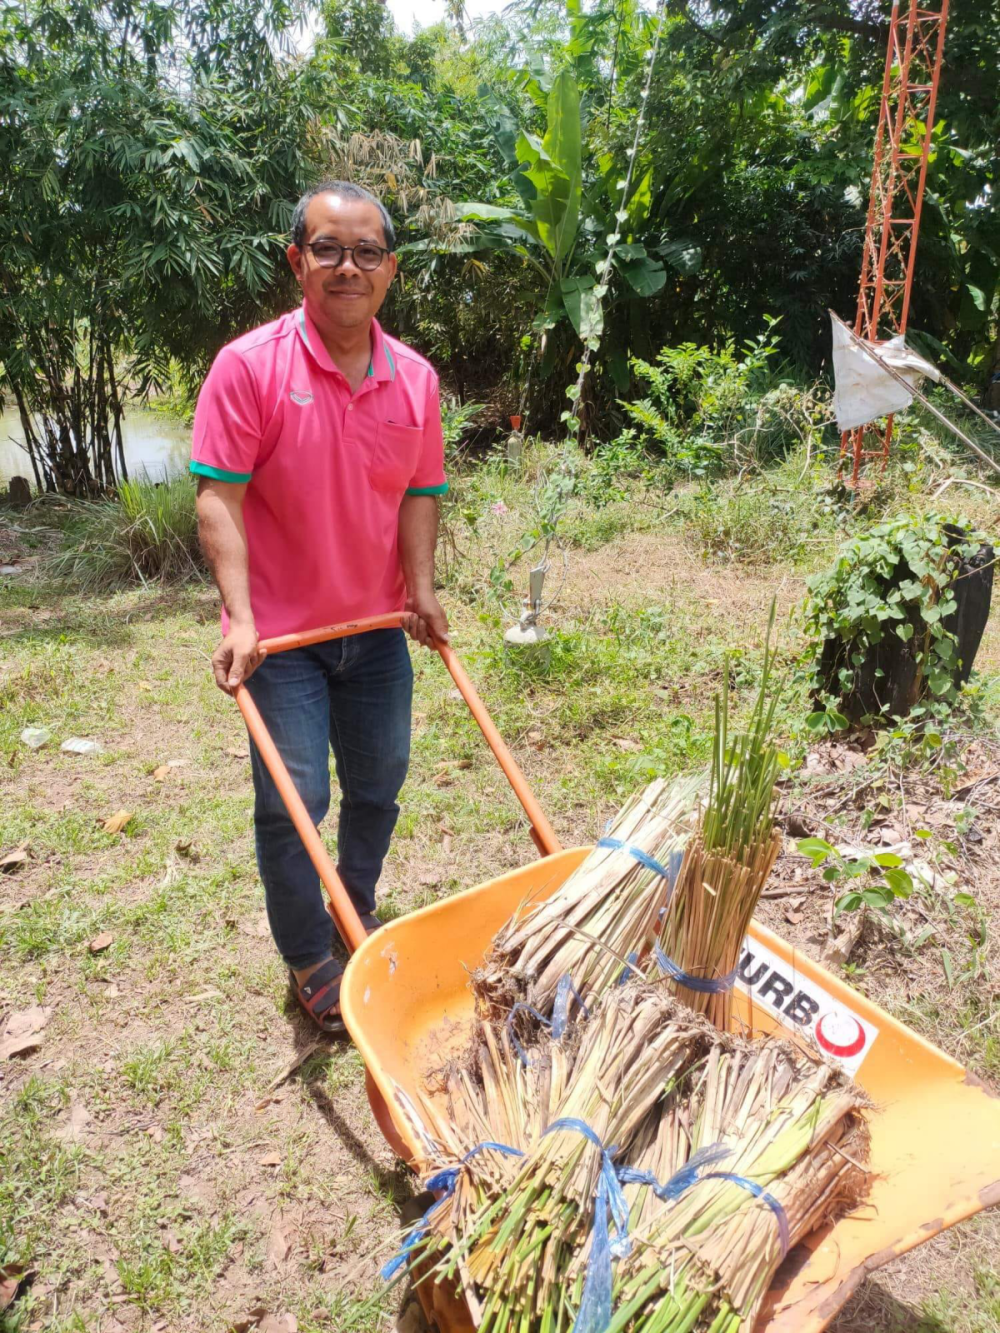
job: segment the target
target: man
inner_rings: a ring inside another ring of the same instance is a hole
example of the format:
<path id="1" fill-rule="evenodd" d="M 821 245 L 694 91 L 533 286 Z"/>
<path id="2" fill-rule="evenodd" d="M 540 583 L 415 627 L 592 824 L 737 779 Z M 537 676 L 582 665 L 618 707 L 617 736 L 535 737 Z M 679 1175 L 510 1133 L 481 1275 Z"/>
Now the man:
<path id="1" fill-rule="evenodd" d="M 396 801 L 408 767 L 413 673 L 402 629 L 377 631 L 267 657 L 258 640 L 403 608 L 407 633 L 426 646 L 447 636 L 447 621 L 433 588 L 438 496 L 446 491 L 437 375 L 421 356 L 383 333 L 375 317 L 397 272 L 394 230 L 386 209 L 371 193 L 339 180 L 309 190 L 295 208 L 287 257 L 304 296 L 302 307 L 228 344 L 218 355 L 203 386 L 195 415 L 191 469 L 199 478 L 197 509 L 201 543 L 223 599 L 223 637 L 211 660 L 217 684 L 228 694 L 245 681 L 316 825 L 329 808 L 329 748 L 332 743 L 341 795 L 338 841 L 339 871 L 367 930 L 378 929 L 374 892 L 399 811 Z M 273 936 L 305 1010 L 324 1031 L 342 1031 L 339 1007 L 341 966 L 331 955 L 331 927 L 317 875 L 257 751 L 251 743 L 257 856 Z"/>

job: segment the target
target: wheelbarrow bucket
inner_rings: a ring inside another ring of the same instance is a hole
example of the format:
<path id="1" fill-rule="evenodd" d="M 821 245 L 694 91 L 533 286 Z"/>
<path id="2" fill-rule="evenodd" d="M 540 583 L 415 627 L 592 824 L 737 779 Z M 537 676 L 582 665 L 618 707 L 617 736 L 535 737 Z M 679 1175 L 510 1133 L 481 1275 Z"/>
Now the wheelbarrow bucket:
<path id="1" fill-rule="evenodd" d="M 757 1326 L 758 1333 L 807 1333 L 824 1328 L 868 1273 L 1000 1199 L 1000 1100 L 950 1058 L 766 929 L 753 922 L 743 952 L 733 1023 L 756 1034 L 782 1028 L 840 1058 L 871 1097 L 871 1193 L 859 1209 L 813 1235 L 789 1254 L 770 1291 Z M 417 1104 L 416 1091 L 433 1098 L 434 1081 L 424 1078 L 466 1047 L 474 1019 L 469 973 L 481 963 L 496 932 L 525 900 L 541 901 L 553 892 L 592 849 L 566 850 L 398 919 L 365 942 L 349 962 L 341 994 L 346 1024 L 413 1163 L 420 1169 L 423 1159 L 418 1122 L 406 1108 Z M 422 1282 L 416 1291 L 442 1333 L 466 1333 L 474 1327 L 456 1297 Z"/>
<path id="2" fill-rule="evenodd" d="M 1000 1100 L 959 1064 L 757 923 L 752 923 L 742 954 L 733 1023 L 751 1033 L 779 1030 L 815 1045 L 843 1064 L 869 1093 L 875 1108 L 870 1116 L 872 1180 L 869 1196 L 856 1211 L 808 1237 L 788 1255 L 765 1301 L 756 1333 L 808 1333 L 823 1329 L 869 1273 L 965 1218 L 1000 1201 Z M 523 903 L 550 897 L 591 849 L 563 850 L 450 646 L 436 646 L 524 809 L 543 859 L 389 923 L 369 938 L 246 689 L 239 686 L 235 695 L 257 749 L 273 777 L 330 897 L 330 911 L 352 955 L 342 983 L 341 1002 L 346 1025 L 364 1061 L 372 1111 L 389 1144 L 419 1172 L 426 1161 L 414 1094 L 436 1095 L 426 1076 L 466 1049 L 474 1018 L 469 973 L 481 964 L 496 932 Z M 422 1305 L 441 1333 L 468 1333 L 474 1327 L 462 1302 L 446 1288 L 423 1281 L 416 1287 Z M 399 613 L 267 641 L 270 653 L 400 624 Z"/>

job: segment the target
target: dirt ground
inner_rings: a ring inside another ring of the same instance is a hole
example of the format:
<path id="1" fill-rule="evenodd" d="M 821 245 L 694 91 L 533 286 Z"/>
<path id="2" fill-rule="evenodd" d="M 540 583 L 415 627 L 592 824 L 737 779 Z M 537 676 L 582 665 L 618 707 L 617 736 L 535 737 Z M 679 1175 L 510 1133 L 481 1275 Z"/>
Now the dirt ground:
<path id="1" fill-rule="evenodd" d="M 0 745 L 3 761 L 0 859 L 0 1031 L 18 1031 L 24 1047 L 0 1064 L 0 1282 L 16 1292 L 0 1330 L 225 1330 L 422 1330 L 422 1321 L 407 1292 L 382 1295 L 378 1270 L 399 1244 L 401 1218 L 419 1187 L 383 1142 L 367 1109 L 362 1063 L 349 1045 L 316 1036 L 296 1010 L 269 937 L 254 863 L 246 740 L 236 709 L 210 684 L 206 660 L 215 639 L 215 599 L 209 591 L 123 594 L 99 603 L 63 599 L 26 583 L 5 593 L 0 626 Z M 830 888 L 794 849 L 797 836 L 924 850 L 944 888 L 911 900 L 895 919 L 911 944 L 930 925 L 926 943 L 911 949 L 871 918 L 845 960 L 851 982 L 1000 1088 L 997 957 L 1000 748 L 985 729 L 956 738 L 947 759 L 914 775 L 885 765 L 856 745 L 813 745 L 782 798 L 788 837 L 760 917 L 818 958 L 833 945 Z M 476 605 L 454 603 L 455 638 L 566 846 L 590 841 L 619 802 L 650 725 L 679 736 L 676 716 L 697 720 L 709 705 L 718 669 L 683 664 L 714 659 L 722 643 L 758 652 L 772 596 L 783 618 L 803 597 L 800 574 L 700 565 L 677 535 L 629 532 L 591 553 L 575 552 L 557 613 L 580 630 L 579 660 L 604 648 L 610 615 L 629 626 L 644 606 L 661 608 L 662 645 L 617 631 L 617 653 L 561 684 L 509 687 Z M 419 657 L 413 767 L 382 888 L 388 914 L 402 912 L 521 864 L 532 853 L 523 821 L 440 668 Z M 1000 1328 L 1000 1216 L 996 1211 L 950 1231 L 875 1275 L 830 1326 L 840 1333 L 981 1333 Z M 1000 631 L 991 625 L 980 662 L 987 675 L 1000 671 Z M 52 739 L 33 752 L 18 739 L 24 726 L 46 726 Z M 62 753 L 68 736 L 99 739 L 100 755 Z M 967 890 L 975 907 L 950 907 L 957 890 Z"/>

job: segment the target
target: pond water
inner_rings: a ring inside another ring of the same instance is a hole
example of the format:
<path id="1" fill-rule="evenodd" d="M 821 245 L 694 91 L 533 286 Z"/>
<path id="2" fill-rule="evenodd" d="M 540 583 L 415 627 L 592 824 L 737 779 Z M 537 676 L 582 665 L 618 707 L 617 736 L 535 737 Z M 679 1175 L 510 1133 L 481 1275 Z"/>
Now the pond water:
<path id="1" fill-rule="evenodd" d="M 135 410 L 123 419 L 123 441 L 126 463 L 130 476 L 146 475 L 155 480 L 181 472 L 186 468 L 190 453 L 190 428 L 179 421 L 151 411 Z M 30 460 L 22 446 L 24 437 L 16 409 L 0 413 L 0 481 L 6 482 L 11 476 L 21 475 L 34 485 Z"/>

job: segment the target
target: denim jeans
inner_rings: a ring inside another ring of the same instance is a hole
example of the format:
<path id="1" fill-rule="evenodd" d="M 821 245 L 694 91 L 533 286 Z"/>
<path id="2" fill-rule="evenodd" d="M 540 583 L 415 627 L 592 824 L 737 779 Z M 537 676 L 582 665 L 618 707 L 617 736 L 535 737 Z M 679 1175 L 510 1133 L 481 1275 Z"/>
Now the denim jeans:
<path id="1" fill-rule="evenodd" d="M 314 823 L 319 826 L 331 803 L 329 753 L 332 745 L 341 795 L 338 832 L 338 870 L 359 913 L 375 911 L 375 890 L 399 811 L 397 796 L 406 776 L 409 757 L 413 673 L 404 632 L 395 629 L 373 631 L 268 657 L 246 683 Z M 257 860 L 265 891 L 269 923 L 277 948 L 290 968 L 304 968 L 330 954 L 331 924 L 319 878 L 252 741 L 251 757 L 255 795 L 254 817 Z"/>

